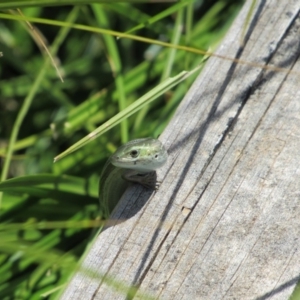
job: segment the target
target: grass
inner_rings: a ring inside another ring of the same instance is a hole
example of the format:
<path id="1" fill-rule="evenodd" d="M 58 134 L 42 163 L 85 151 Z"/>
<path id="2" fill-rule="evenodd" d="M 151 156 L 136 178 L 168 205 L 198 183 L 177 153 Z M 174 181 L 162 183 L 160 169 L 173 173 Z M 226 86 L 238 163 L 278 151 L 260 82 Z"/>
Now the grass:
<path id="1" fill-rule="evenodd" d="M 11 1 L 1 1 L 0 24 L 1 79 L 0 118 L 1 199 L 0 216 L 0 299 L 56 299 L 90 241 L 93 229 L 101 225 L 98 216 L 98 177 L 107 158 L 120 144 L 131 139 L 150 136 L 158 137 L 168 123 L 178 105 L 202 67 L 205 51 L 214 49 L 228 28 L 243 1 L 211 1 L 189 0 L 157 4 L 122 2 L 90 3 L 90 1 L 60 1 L 60 4 L 73 4 L 68 6 L 57 6 L 56 1 Z M 110 285 L 122 293 L 129 288 L 110 280 Z M 52 55 L 56 68 L 52 65 L 43 43 Z M 16 8 L 20 9 L 33 28 L 28 25 Z M 64 78 L 62 83 L 56 71 Z M 53 164 L 54 156 L 58 162 Z"/>

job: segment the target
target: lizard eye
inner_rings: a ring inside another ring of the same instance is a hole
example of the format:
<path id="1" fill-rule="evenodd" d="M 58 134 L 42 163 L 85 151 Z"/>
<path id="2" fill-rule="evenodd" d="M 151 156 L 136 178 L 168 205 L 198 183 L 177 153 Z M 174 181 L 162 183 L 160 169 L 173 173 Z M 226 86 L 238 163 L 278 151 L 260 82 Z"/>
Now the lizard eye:
<path id="1" fill-rule="evenodd" d="M 138 156 L 139 152 L 138 150 L 133 150 L 130 152 L 130 156 L 133 158 L 136 158 Z"/>

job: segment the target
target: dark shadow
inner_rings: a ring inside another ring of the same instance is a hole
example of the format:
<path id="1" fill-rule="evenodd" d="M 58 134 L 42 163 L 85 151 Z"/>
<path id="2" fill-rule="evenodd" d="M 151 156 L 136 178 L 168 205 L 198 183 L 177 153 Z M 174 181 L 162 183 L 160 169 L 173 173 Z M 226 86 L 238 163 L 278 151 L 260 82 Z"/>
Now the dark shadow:
<path id="1" fill-rule="evenodd" d="M 300 278 L 300 276 L 298 276 L 284 283 L 277 288 L 261 296 L 256 298 L 255 300 L 266 300 L 281 292 L 285 289 L 291 286 L 293 286 L 297 284 Z"/>
<path id="2" fill-rule="evenodd" d="M 105 225 L 103 229 L 102 229 L 100 233 L 109 228 L 110 227 L 120 224 L 129 219 L 138 213 L 144 206 L 148 201 L 151 196 L 155 191 L 151 189 L 148 189 L 139 185 L 139 188 L 132 190 L 134 194 L 135 202 L 130 202 L 130 205 L 128 205 L 128 200 L 130 196 L 129 192 L 126 197 L 122 197 L 121 201 L 119 201 L 115 206 L 110 208 L 113 210 L 109 219 L 105 221 Z M 156 171 L 154 175 L 156 180 L 157 176 Z M 134 183 L 130 186 L 135 185 Z"/>

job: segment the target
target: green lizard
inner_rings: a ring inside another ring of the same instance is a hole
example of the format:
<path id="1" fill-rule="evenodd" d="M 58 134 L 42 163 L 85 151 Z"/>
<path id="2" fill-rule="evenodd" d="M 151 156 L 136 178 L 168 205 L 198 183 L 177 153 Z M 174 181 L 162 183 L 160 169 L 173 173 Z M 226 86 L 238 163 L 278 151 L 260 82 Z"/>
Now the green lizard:
<path id="1" fill-rule="evenodd" d="M 161 142 L 159 140 L 151 138 L 145 138 L 133 140 L 119 147 L 113 155 L 107 161 L 100 177 L 99 188 L 99 193 L 100 209 L 103 217 L 108 218 L 113 209 L 117 204 L 128 185 L 128 182 L 136 182 L 148 188 L 154 189 L 157 187 L 156 176 L 156 170 L 166 163 L 168 154 Z"/>

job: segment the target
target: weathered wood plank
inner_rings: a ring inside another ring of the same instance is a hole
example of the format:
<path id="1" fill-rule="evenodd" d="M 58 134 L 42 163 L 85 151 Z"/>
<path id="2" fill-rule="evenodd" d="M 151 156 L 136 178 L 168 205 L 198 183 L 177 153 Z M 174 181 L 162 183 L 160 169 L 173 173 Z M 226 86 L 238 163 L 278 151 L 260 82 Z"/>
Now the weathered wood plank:
<path id="1" fill-rule="evenodd" d="M 297 60 L 300 52 L 300 34 L 299 1 L 260 1 L 247 33 L 245 46 L 242 50 L 239 45 L 242 28 L 250 2 L 245 6 L 218 50 L 219 54 L 261 64 L 274 65 L 290 69 L 299 73 L 276 72 L 255 67 L 247 66 L 212 57 L 182 102 L 171 122 L 161 138 L 169 150 L 170 158 L 166 167 L 158 172 L 158 179 L 163 181 L 159 190 L 153 195 L 139 186 L 134 186 L 126 192 L 113 216 L 126 221 L 106 229 L 98 238 L 82 265 L 100 275 L 107 274 L 127 286 L 134 285 L 140 288 L 134 298 L 139 300 L 145 293 L 156 298 L 169 299 L 288 299 L 299 279 L 300 267 L 300 179 L 300 107 L 298 83 L 300 74 L 300 64 Z M 98 278 L 92 278 L 80 271 L 72 280 L 61 299 L 126 299 L 126 294 L 118 292 Z"/>

